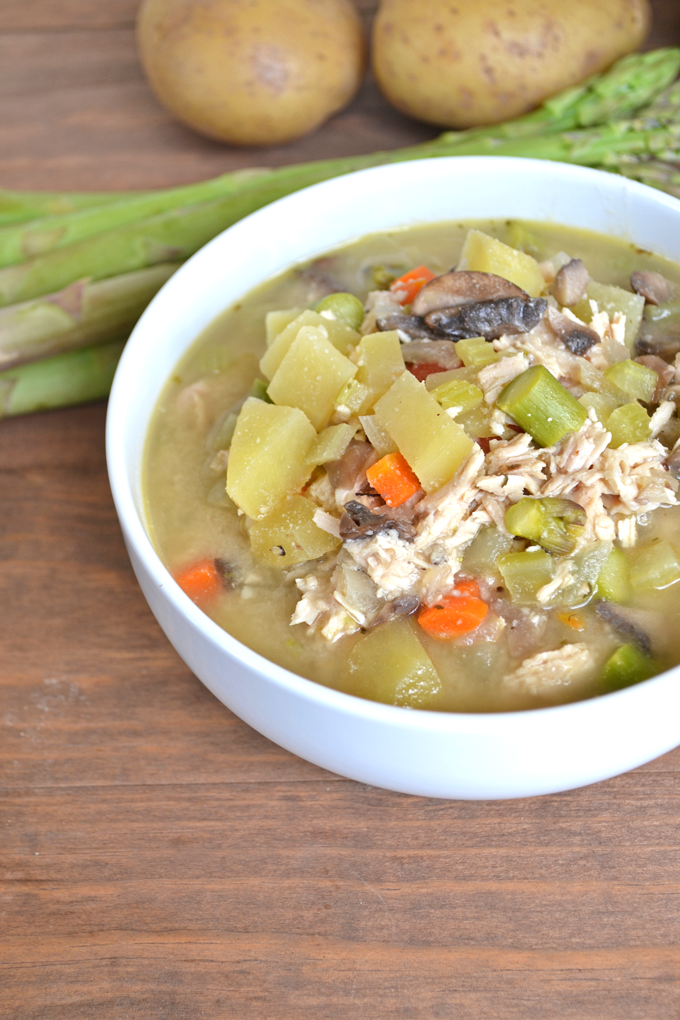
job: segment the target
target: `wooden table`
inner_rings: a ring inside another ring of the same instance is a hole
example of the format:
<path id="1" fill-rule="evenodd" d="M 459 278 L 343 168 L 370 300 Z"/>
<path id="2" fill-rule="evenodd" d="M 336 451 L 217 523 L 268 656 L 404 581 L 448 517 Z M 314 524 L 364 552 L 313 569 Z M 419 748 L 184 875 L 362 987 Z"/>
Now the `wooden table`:
<path id="1" fill-rule="evenodd" d="M 0 911 L 0 1015 L 6 1020 L 255 1020 L 387 1018 L 478 1020 L 676 1020 L 680 1015 L 680 750 L 607 783 L 561 795 L 504 803 L 442 802 L 392 794 L 338 778 L 292 756 L 248 728 L 210 695 L 176 656 L 145 605 L 128 562 L 109 492 L 103 445 L 105 408 L 102 404 L 0 423 L 0 516 L 1 854 L 4 885 Z M 135 54 L 132 23 L 138 0 L 1 0 L 0 16 L 0 185 L 51 189 L 153 187 L 191 181 L 236 167 L 369 151 L 431 137 L 432 132 L 391 111 L 369 83 L 352 107 L 310 138 L 272 151 L 234 151 L 202 139 L 172 122 L 146 88 Z M 674 0 L 655 0 L 656 26 L 650 44 L 680 43 L 680 13 Z"/>

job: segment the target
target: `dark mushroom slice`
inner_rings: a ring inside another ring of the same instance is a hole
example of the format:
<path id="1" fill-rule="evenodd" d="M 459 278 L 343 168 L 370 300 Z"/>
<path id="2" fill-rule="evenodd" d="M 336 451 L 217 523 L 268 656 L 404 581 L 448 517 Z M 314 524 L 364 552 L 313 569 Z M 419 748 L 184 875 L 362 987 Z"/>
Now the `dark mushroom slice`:
<path id="1" fill-rule="evenodd" d="M 407 616 L 411 615 L 417 611 L 420 605 L 420 601 L 417 596 L 403 596 L 386 604 L 380 611 L 372 622 L 372 626 L 377 626 L 383 623 L 387 623 L 399 616 Z"/>
<path id="2" fill-rule="evenodd" d="M 411 305 L 411 311 L 413 315 L 423 316 L 436 310 L 456 307 L 461 305 L 505 298 L 517 297 L 525 299 L 529 296 L 519 287 L 507 280 L 494 274 L 474 271 L 460 270 L 441 275 L 422 287 Z"/>
<path id="3" fill-rule="evenodd" d="M 570 307 L 574 305 L 585 296 L 590 277 L 586 267 L 580 259 L 575 258 L 560 268 L 550 289 L 551 294 L 556 298 L 560 305 Z"/>
<path id="4" fill-rule="evenodd" d="M 639 647 L 642 652 L 648 656 L 652 656 L 652 648 L 650 636 L 623 611 L 619 608 L 602 599 L 596 606 L 596 612 L 599 617 L 609 624 L 614 631 Z"/>
<path id="5" fill-rule="evenodd" d="M 461 339 L 481 336 L 490 341 L 503 335 L 525 333 L 532 330 L 544 316 L 548 305 L 546 300 L 541 298 L 522 298 L 514 297 L 463 305 L 434 311 L 425 316 L 426 323 L 439 332 L 456 339 Z"/>
<path id="6" fill-rule="evenodd" d="M 391 531 L 396 531 L 399 537 L 411 542 L 415 536 L 415 529 L 409 522 L 402 520 L 396 520 L 386 515 L 378 515 L 374 513 L 361 503 L 355 500 L 350 500 L 344 507 L 344 512 L 340 520 L 339 529 L 340 537 L 344 540 L 366 539 L 374 537 L 376 534 Z"/>
<path id="7" fill-rule="evenodd" d="M 657 305 L 667 303 L 673 298 L 671 284 L 659 273 L 651 271 L 636 271 L 631 274 L 630 283 L 633 290 L 639 295 L 643 296 L 648 304 Z"/>
<path id="8" fill-rule="evenodd" d="M 650 333 L 639 335 L 635 344 L 635 355 L 655 355 L 667 362 L 673 361 L 677 354 L 680 353 L 680 335 L 657 335 Z"/>
<path id="9" fill-rule="evenodd" d="M 557 336 L 572 354 L 583 355 L 593 346 L 600 342 L 600 337 L 594 330 L 584 324 L 575 323 L 572 319 L 553 308 L 548 307 L 548 318 L 551 327 Z"/>
<path id="10" fill-rule="evenodd" d="M 400 330 L 409 336 L 412 340 L 423 339 L 435 340 L 442 338 L 427 326 L 421 317 L 413 315 L 400 314 L 396 313 L 391 315 L 379 317 L 376 322 L 379 331 L 383 331 Z"/>

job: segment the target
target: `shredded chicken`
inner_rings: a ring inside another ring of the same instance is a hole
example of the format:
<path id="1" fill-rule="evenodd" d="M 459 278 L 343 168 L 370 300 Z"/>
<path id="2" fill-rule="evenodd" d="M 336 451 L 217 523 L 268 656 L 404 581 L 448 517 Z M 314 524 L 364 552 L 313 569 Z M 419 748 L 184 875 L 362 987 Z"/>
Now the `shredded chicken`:
<path id="1" fill-rule="evenodd" d="M 518 691 L 524 691 L 534 695 L 550 694 L 558 687 L 570 687 L 575 686 L 592 675 L 595 663 L 589 650 L 585 644 L 575 643 L 555 650 L 545 651 L 524 660 L 518 668 L 504 678 L 505 685 Z"/>

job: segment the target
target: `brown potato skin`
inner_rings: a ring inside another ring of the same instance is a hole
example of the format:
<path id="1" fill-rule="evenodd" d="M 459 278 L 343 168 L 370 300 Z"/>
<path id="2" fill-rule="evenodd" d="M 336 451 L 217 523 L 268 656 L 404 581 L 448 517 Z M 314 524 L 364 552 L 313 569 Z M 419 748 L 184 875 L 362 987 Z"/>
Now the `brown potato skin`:
<path id="1" fill-rule="evenodd" d="M 403 113 L 442 127 L 464 128 L 501 122 L 531 110 L 548 97 L 610 66 L 615 60 L 639 47 L 650 25 L 649 0 L 429 0 L 382 0 L 373 28 L 373 71 L 386 98 Z"/>
<path id="2" fill-rule="evenodd" d="M 183 123 L 208 137 L 236 145 L 255 146 L 284 143 L 310 132 L 351 101 L 362 80 L 365 47 L 359 18 L 350 0 L 142 0 L 137 19 L 137 40 L 141 60 L 150 84 L 158 99 Z"/>

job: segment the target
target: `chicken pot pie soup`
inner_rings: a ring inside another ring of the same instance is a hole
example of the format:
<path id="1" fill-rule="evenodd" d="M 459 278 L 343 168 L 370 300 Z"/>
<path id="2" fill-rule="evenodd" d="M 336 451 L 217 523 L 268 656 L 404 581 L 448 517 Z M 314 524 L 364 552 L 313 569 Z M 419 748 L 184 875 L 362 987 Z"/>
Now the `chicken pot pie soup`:
<path id="1" fill-rule="evenodd" d="M 614 239 L 554 225 L 497 221 L 432 225 L 369 236 L 271 279 L 221 315 L 193 345 L 166 386 L 152 419 L 145 453 L 144 476 L 147 522 L 156 549 L 185 593 L 223 629 L 265 657 L 311 680 L 358 696 L 410 708 L 464 712 L 513 711 L 585 699 L 640 682 L 680 662 L 680 513 L 677 477 L 680 473 L 680 266 Z"/>

